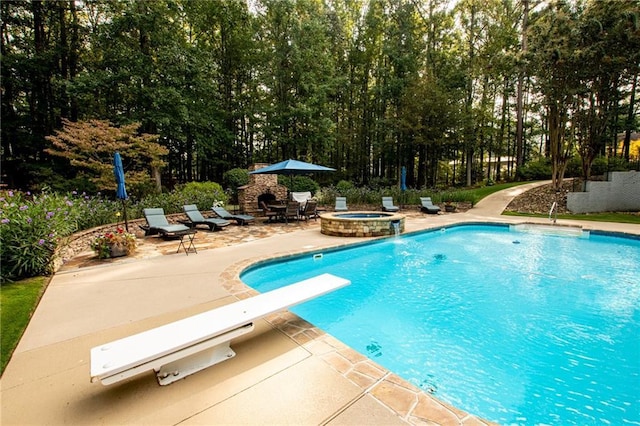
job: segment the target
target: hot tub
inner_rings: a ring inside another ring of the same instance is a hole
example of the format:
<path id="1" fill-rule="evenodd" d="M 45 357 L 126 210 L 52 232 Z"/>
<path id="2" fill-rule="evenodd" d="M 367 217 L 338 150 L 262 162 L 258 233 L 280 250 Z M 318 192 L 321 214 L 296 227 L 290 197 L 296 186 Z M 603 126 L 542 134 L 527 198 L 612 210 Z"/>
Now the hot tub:
<path id="1" fill-rule="evenodd" d="M 355 211 L 353 212 L 335 212 L 325 213 L 320 215 L 321 223 L 321 233 L 333 236 L 356 237 L 372 237 L 392 235 L 404 232 L 405 224 L 405 216 L 396 213 L 380 212 Z"/>

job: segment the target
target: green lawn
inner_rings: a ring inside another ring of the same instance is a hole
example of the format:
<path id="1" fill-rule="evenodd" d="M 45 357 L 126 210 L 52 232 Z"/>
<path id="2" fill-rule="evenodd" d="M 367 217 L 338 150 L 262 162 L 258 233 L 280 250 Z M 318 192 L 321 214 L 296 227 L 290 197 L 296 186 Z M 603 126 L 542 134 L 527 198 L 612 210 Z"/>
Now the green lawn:
<path id="1" fill-rule="evenodd" d="M 3 372 L 32 315 L 48 282 L 49 277 L 36 277 L 0 286 L 0 376 Z"/>

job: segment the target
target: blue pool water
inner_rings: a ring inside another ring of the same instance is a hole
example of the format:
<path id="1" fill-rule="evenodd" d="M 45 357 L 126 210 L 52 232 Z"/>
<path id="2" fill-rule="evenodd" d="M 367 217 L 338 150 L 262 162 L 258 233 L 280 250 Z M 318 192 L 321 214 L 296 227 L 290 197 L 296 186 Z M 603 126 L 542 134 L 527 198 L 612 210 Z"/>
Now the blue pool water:
<path id="1" fill-rule="evenodd" d="M 295 313 L 409 381 L 442 400 L 488 420 L 504 424 L 610 424 L 640 424 L 640 240 L 597 235 L 581 238 L 511 232 L 507 226 L 471 226 L 456 227 L 360 245 L 354 248 L 326 252 L 321 256 L 307 255 L 250 269 L 240 277 L 246 284 L 263 292 L 326 272 L 352 280 L 352 285 L 292 309 Z"/>

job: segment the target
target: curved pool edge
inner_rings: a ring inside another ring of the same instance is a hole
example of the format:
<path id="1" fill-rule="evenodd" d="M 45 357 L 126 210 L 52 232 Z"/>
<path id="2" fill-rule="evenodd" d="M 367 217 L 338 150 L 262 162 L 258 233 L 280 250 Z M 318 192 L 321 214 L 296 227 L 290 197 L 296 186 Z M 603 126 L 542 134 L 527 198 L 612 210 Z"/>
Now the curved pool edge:
<path id="1" fill-rule="evenodd" d="M 494 424 L 447 403 L 393 373 L 326 332 L 288 310 L 261 318 L 272 327 L 288 337 L 313 356 L 317 357 L 360 390 L 359 399 L 368 395 L 394 413 L 401 419 L 412 425 L 433 424 L 472 424 L 482 426 L 489 426 Z M 294 253 L 280 252 L 266 257 L 262 256 L 239 261 L 229 267 L 220 275 L 221 283 L 231 296 L 241 300 L 259 294 L 259 292 L 245 284 L 240 278 L 243 272 L 272 261 L 284 261 L 291 258 L 322 252 L 341 250 L 395 237 L 383 237 L 354 241 L 322 248 L 303 249 Z M 440 226 L 429 231 L 438 232 Z"/>
<path id="2" fill-rule="evenodd" d="M 372 361 L 342 342 L 289 311 L 285 311 L 265 319 L 271 325 L 289 337 L 301 346 L 324 361 L 337 372 L 361 389 L 362 395 L 371 394 L 379 402 L 410 424 L 438 423 L 452 421 L 462 424 L 470 423 L 484 425 L 494 424 L 440 400 Z M 292 252 L 277 252 L 267 257 L 262 256 L 242 260 L 227 268 L 221 276 L 224 287 L 232 295 L 240 299 L 260 293 L 241 281 L 240 277 L 244 272 L 271 261 L 283 261 L 293 257 L 346 249 L 395 237 L 381 237 L 355 240 L 349 239 L 323 247 L 306 248 Z M 461 226 L 483 225 L 501 227 L 508 227 L 512 224 L 538 222 L 529 220 L 525 221 L 502 217 L 486 219 L 466 216 L 458 218 L 455 222 L 435 223 L 405 232 L 402 236 L 409 236 L 419 233 L 440 231 Z M 599 222 L 587 222 L 580 225 L 596 234 L 640 239 L 640 226 L 637 233 L 630 231 L 610 229 L 606 222 L 604 227 L 595 226 Z M 362 371 L 381 372 L 375 380 L 361 377 Z M 413 402 L 410 406 L 399 406 L 399 399 L 411 398 Z M 317 347 L 325 348 L 319 353 Z M 549 223 L 541 219 L 540 223 Z"/>

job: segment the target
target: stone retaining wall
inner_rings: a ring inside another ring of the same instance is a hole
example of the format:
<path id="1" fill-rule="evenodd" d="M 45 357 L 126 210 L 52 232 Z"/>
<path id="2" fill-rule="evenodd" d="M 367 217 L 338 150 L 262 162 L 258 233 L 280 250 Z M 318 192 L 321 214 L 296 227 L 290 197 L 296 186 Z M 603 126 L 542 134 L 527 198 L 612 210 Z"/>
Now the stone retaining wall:
<path id="1" fill-rule="evenodd" d="M 626 172 L 610 172 L 608 181 L 589 181 L 585 182 L 585 192 L 571 192 L 567 194 L 567 209 L 574 213 L 589 213 L 613 211 L 640 211 L 640 172 L 636 171 L 630 171 Z"/>

